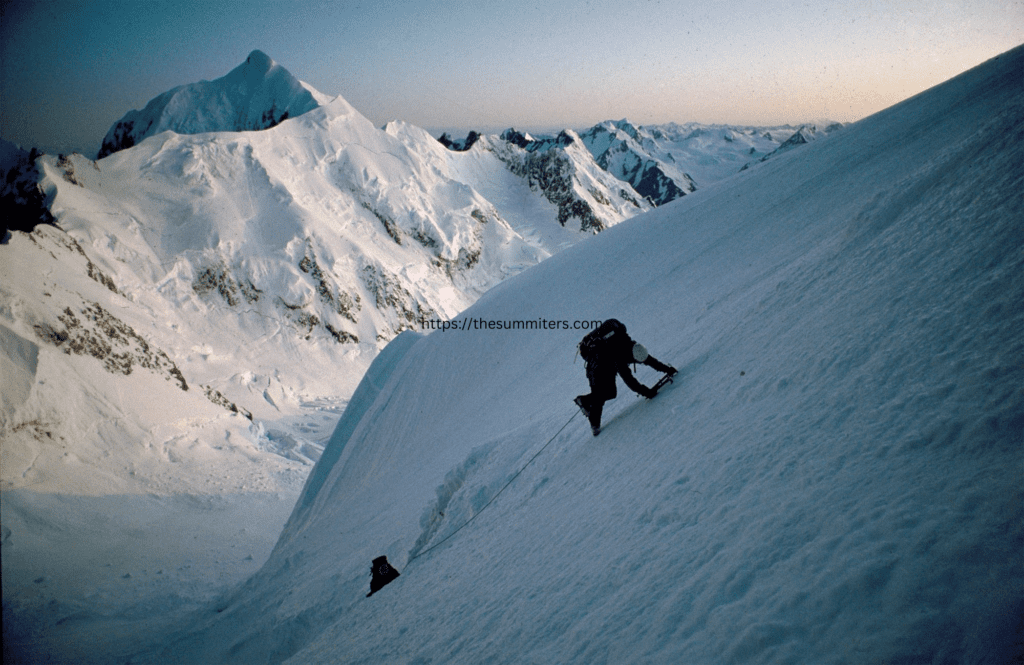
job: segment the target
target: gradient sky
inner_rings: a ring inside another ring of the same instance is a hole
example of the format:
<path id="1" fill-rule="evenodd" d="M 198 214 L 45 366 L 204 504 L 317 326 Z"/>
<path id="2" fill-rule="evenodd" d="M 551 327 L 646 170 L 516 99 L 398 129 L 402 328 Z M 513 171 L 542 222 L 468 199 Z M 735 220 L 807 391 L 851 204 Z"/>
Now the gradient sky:
<path id="1" fill-rule="evenodd" d="M 855 121 L 931 87 L 1024 42 L 1024 0 L 869 0 L 839 3 L 776 0 L 680 2 L 667 0 L 383 1 L 90 0 L 2 0 L 0 20 L 0 137 L 22 145 L 94 155 L 109 127 L 126 113 L 176 85 L 224 76 L 257 48 L 325 94 L 340 94 L 377 125 L 398 118 L 432 131 L 581 128 L 609 119 L 628 118 L 638 124 L 689 122 L 765 125 L 821 120 Z"/>

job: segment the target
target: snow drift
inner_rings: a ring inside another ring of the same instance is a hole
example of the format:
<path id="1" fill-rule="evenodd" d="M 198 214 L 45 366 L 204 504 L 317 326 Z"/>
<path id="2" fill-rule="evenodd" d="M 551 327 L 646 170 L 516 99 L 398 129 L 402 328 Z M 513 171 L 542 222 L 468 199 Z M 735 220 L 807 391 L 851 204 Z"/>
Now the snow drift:
<path id="1" fill-rule="evenodd" d="M 657 357 L 681 369 L 675 385 L 650 403 L 623 392 L 606 410 L 604 431 L 594 439 L 570 400 L 586 389 L 582 367 L 572 359 L 581 330 L 469 330 L 402 334 L 376 359 L 311 477 L 269 561 L 253 578 L 136 660 L 140 662 L 550 663 L 1006 662 L 1021 653 L 1019 627 L 1024 607 L 1021 460 L 1024 419 L 1024 89 L 1024 48 L 1018 48 L 936 88 L 792 153 L 779 155 L 718 186 L 708 187 L 582 243 L 493 288 L 459 318 L 467 320 L 590 320 L 616 316 Z M 383 553 L 403 574 L 367 600 L 369 561 Z"/>

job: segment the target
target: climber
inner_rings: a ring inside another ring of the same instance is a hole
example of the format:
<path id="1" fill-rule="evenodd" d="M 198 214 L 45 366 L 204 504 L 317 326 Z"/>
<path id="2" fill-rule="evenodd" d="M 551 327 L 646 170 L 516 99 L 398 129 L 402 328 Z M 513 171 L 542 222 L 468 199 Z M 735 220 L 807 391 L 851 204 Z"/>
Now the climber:
<path id="1" fill-rule="evenodd" d="M 579 352 L 586 364 L 586 373 L 591 389 L 590 394 L 577 396 L 574 401 L 588 418 L 594 437 L 599 434 L 603 404 L 617 396 L 615 376 L 619 374 L 628 387 L 641 396 L 651 399 L 657 394 L 656 390 L 643 385 L 634 377 L 629 368 L 629 363 L 639 363 L 647 365 L 669 377 L 676 375 L 676 369 L 659 361 L 648 354 L 646 348 L 632 340 L 627 334 L 625 325 L 615 319 L 609 319 L 583 338 L 579 345 Z"/>

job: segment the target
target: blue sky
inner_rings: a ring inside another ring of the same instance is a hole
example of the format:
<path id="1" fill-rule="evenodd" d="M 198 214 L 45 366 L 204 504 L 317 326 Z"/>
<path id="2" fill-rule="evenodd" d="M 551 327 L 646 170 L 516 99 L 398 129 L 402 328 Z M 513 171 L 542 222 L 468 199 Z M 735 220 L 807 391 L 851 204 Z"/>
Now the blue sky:
<path id="1" fill-rule="evenodd" d="M 225 75 L 257 48 L 324 93 L 341 95 L 378 125 L 399 118 L 430 130 L 583 128 L 605 119 L 627 118 L 641 124 L 690 121 L 764 125 L 824 119 L 854 121 L 924 90 L 1024 42 L 1024 0 L 889 0 L 837 3 L 783 1 L 555 0 L 449 2 L 406 0 L 320 2 L 296 0 L 138 1 L 5 1 L 0 19 L 0 136 L 22 145 L 93 154 L 109 127 L 125 113 L 173 86 Z"/>

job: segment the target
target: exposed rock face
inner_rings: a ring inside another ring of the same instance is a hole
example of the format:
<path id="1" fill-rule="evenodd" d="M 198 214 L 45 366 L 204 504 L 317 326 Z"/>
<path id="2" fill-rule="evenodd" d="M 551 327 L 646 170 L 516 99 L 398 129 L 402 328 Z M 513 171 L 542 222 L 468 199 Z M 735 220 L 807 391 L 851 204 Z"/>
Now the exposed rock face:
<path id="1" fill-rule="evenodd" d="M 132 328 L 108 312 L 97 303 L 85 302 L 77 313 L 67 306 L 56 322 L 42 322 L 34 325 L 34 330 L 39 338 L 60 348 L 67 354 L 89 355 L 100 360 L 105 370 L 111 373 L 131 374 L 135 366 L 146 368 L 175 382 L 184 391 L 188 391 L 188 385 L 178 367 L 162 350 L 153 347 Z"/>
<path id="2" fill-rule="evenodd" d="M 602 166 L 624 181 L 630 183 L 637 192 L 653 204 L 659 206 L 672 201 L 696 190 L 696 185 L 687 175 L 685 180 L 686 188 L 681 187 L 677 182 L 668 176 L 656 161 L 649 159 L 643 159 L 634 154 L 629 154 L 617 164 L 618 169 L 608 163 L 607 155 L 598 160 L 599 164 L 606 162 Z M 624 152 L 628 149 L 624 143 L 620 150 Z"/>
<path id="3" fill-rule="evenodd" d="M 503 132 L 500 136 L 501 139 L 525 149 L 535 141 L 529 136 L 518 131 L 513 128 L 509 128 Z"/>
<path id="4" fill-rule="evenodd" d="M 6 141 L 0 141 L 0 243 L 4 242 L 8 231 L 22 231 L 29 232 L 39 224 L 56 224 L 46 204 L 46 196 L 39 184 L 40 174 L 35 163 L 40 154 L 36 149 L 25 151 Z"/>
<path id="5" fill-rule="evenodd" d="M 578 218 L 580 231 L 598 232 L 606 228 L 595 216 L 591 205 L 575 194 L 572 181 L 573 165 L 565 155 L 555 151 L 531 152 L 524 163 L 524 176 L 544 193 L 548 200 L 558 206 L 557 220 L 564 227 L 571 218 Z"/>
<path id="6" fill-rule="evenodd" d="M 443 133 L 438 139 L 440 143 L 450 150 L 462 152 L 469 150 L 482 136 L 476 131 L 470 131 L 465 139 L 452 139 L 447 133 Z"/>
<path id="7" fill-rule="evenodd" d="M 696 190 L 696 185 L 688 174 L 679 173 L 674 177 L 667 173 L 664 165 L 651 156 L 655 135 L 644 136 L 637 127 L 623 120 L 613 123 L 604 123 L 597 125 L 582 133 L 581 138 L 599 166 L 618 178 L 628 183 L 642 196 L 656 206 L 660 206 Z"/>
<path id="8" fill-rule="evenodd" d="M 585 233 L 597 233 L 611 225 L 618 215 L 631 216 L 650 208 L 629 184 L 616 178 L 596 164 L 577 134 L 570 130 L 563 131 L 553 138 L 537 140 L 514 129 L 508 129 L 498 137 L 489 137 L 483 142 L 489 150 L 493 151 L 512 173 L 526 180 L 531 189 L 541 192 L 548 201 L 557 207 L 556 219 L 564 227 L 572 226 Z"/>

